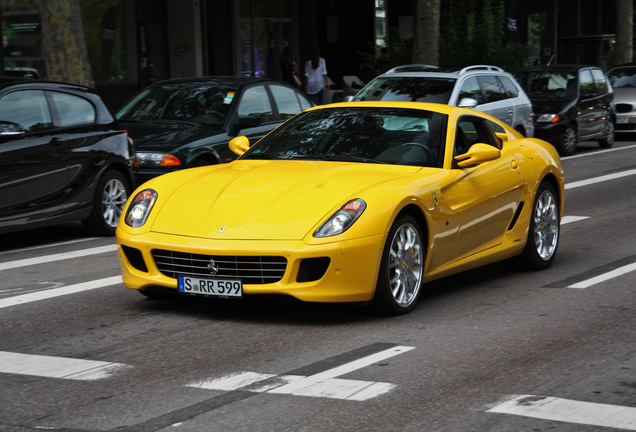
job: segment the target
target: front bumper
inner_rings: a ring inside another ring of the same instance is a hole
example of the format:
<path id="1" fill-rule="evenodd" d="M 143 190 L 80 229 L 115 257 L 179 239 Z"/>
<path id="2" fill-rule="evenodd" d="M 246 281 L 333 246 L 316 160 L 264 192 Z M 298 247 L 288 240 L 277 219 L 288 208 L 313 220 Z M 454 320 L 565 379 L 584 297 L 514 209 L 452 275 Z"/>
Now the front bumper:
<path id="1" fill-rule="evenodd" d="M 159 249 L 187 253 L 222 256 L 280 256 L 286 258 L 287 264 L 282 278 L 277 283 L 243 284 L 243 292 L 246 297 L 252 295 L 285 295 L 309 302 L 359 302 L 371 300 L 374 295 L 378 272 L 385 236 L 381 235 L 347 241 L 315 245 L 309 245 L 302 241 L 266 241 L 246 240 L 236 241 L 195 238 L 155 233 L 132 235 L 118 231 L 117 235 L 118 251 L 124 285 L 129 288 L 140 290 L 158 288 L 177 290 L 177 279 L 162 274 L 153 258 L 152 251 Z M 299 275 L 305 259 L 329 257 L 329 265 L 319 279 L 302 283 L 303 277 Z"/>

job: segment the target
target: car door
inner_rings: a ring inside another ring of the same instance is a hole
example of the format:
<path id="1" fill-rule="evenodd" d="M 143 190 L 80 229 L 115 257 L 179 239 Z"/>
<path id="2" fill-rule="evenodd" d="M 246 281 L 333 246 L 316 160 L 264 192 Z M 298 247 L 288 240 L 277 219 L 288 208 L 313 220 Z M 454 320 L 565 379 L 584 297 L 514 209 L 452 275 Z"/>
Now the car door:
<path id="1" fill-rule="evenodd" d="M 610 90 L 606 77 L 603 71 L 599 69 L 591 69 L 591 71 L 597 91 L 597 96 L 595 105 L 595 109 L 598 110 L 597 125 L 595 129 L 595 133 L 600 134 L 604 132 L 607 127 L 607 123 L 613 121 L 613 109 L 611 105 L 613 97 L 609 90 Z"/>
<path id="2" fill-rule="evenodd" d="M 44 90 L 18 90 L 0 96 L 0 121 L 19 125 L 20 133 L 0 135 L 0 213 L 10 213 L 12 209 L 29 205 L 59 193 L 66 186 L 68 163 L 59 154 L 58 150 L 65 140 L 65 135 L 54 130 L 53 120 Z"/>
<path id="3" fill-rule="evenodd" d="M 460 259 L 500 244 L 520 202 L 523 194 L 524 176 L 513 154 L 504 150 L 497 159 L 461 169 L 454 165 L 451 170 L 454 171 L 453 180 L 442 189 L 443 196 L 454 213 L 459 214 L 459 228 L 457 236 L 454 257 Z M 500 143 L 485 120 L 475 117 L 465 116 L 458 120 L 456 131 L 454 156 L 465 153 L 473 144 L 482 143 L 501 148 Z"/>
<path id="4" fill-rule="evenodd" d="M 591 71 L 588 69 L 579 70 L 579 87 L 580 100 L 578 106 L 577 121 L 579 141 L 583 138 L 595 135 L 598 131 L 599 125 L 599 119 L 602 115 L 603 110 L 598 106 L 599 98 Z"/>

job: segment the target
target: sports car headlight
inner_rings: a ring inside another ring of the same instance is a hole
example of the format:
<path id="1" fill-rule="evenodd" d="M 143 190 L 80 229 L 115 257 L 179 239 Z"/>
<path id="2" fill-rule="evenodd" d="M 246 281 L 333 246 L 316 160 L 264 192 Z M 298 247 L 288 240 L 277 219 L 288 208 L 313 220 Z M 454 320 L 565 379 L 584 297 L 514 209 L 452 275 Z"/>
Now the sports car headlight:
<path id="1" fill-rule="evenodd" d="M 346 231 L 356 221 L 366 208 L 366 203 L 361 199 L 355 199 L 350 201 L 342 207 L 335 213 L 314 233 L 314 237 L 327 237 L 340 234 Z"/>
<path id="2" fill-rule="evenodd" d="M 537 118 L 536 122 L 539 123 L 555 123 L 559 121 L 561 117 L 557 114 L 542 114 Z"/>
<path id="3" fill-rule="evenodd" d="M 137 194 L 132 201 L 127 211 L 125 219 L 126 224 L 134 228 L 140 227 L 144 225 L 156 201 L 158 195 L 157 192 L 152 189 L 145 189 Z"/>

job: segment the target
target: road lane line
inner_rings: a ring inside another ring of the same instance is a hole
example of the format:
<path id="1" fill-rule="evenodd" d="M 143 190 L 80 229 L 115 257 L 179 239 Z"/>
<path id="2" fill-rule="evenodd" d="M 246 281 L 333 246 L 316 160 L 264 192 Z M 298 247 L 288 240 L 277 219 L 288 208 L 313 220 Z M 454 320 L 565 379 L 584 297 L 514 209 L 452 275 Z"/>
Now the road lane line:
<path id="1" fill-rule="evenodd" d="M 91 381 L 107 378 L 119 370 L 132 367 L 125 364 L 88 360 L 49 356 L 24 354 L 0 351 L 0 373 L 5 373 L 54 378 L 77 380 L 86 380 Z"/>
<path id="2" fill-rule="evenodd" d="M 578 216 L 564 216 L 561 221 L 561 225 L 564 225 L 570 223 L 576 222 L 587 219 L 590 217 Z"/>
<path id="3" fill-rule="evenodd" d="M 617 147 L 609 149 L 598 150 L 593 152 L 587 153 L 581 153 L 574 155 L 565 157 L 561 157 L 561 160 L 565 160 L 578 158 L 589 157 L 596 157 L 601 154 L 605 153 L 616 152 L 624 150 L 628 150 L 636 148 L 636 145 L 627 145 L 629 146 Z"/>
<path id="4" fill-rule="evenodd" d="M 593 184 L 620 178 L 633 175 L 636 175 L 636 169 L 606 175 L 592 178 L 588 179 L 565 184 L 564 186 L 565 190 L 567 190 L 590 185 Z"/>
<path id="5" fill-rule="evenodd" d="M 52 298 L 65 295 L 72 294 L 118 284 L 122 283 L 122 276 L 116 276 L 107 278 L 91 281 L 81 283 L 53 289 L 50 289 L 12 297 L 0 300 L 0 309 L 28 303 Z"/>
<path id="6" fill-rule="evenodd" d="M 505 401 L 487 410 L 487 412 L 509 414 L 548 420 L 630 430 L 636 430 L 636 408 L 577 401 L 553 397 L 526 395 L 513 395 Z"/>
<path id="7" fill-rule="evenodd" d="M 568 286 L 568 288 L 583 289 L 587 288 L 591 286 L 620 276 L 628 273 L 632 271 L 636 270 L 636 263 L 632 263 L 621 267 L 616 269 L 594 277 L 574 284 Z"/>
<path id="8" fill-rule="evenodd" d="M 19 252 L 31 251 L 36 250 L 57 247 L 72 244 L 96 240 L 99 238 L 97 237 L 87 237 L 89 238 L 84 238 L 55 243 L 46 244 L 34 246 L 26 247 L 18 249 L 13 249 L 0 252 L 0 255 L 13 254 Z"/>
<path id="9" fill-rule="evenodd" d="M 117 245 L 108 245 L 105 246 L 60 253 L 38 257 L 0 263 L 0 270 L 6 270 L 52 262 L 69 259 L 85 257 L 86 256 L 112 252 L 117 250 Z"/>

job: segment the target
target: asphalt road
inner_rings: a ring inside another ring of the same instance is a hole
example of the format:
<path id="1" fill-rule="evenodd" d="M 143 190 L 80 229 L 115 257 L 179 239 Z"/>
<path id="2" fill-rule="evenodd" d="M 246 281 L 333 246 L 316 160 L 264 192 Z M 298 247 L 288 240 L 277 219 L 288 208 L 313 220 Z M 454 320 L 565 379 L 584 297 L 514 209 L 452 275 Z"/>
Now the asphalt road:
<path id="1" fill-rule="evenodd" d="M 455 432 L 506 431 L 593 431 L 636 430 L 636 141 L 619 141 L 609 152 L 585 143 L 575 156 L 563 159 L 566 176 L 566 211 L 555 265 L 543 272 L 515 272 L 497 264 L 429 284 L 414 313 L 394 318 L 378 317 L 362 307 L 265 301 L 229 302 L 182 300 L 171 302 L 152 301 L 121 285 L 114 239 L 86 238 L 80 224 L 0 236 L 0 432 L 45 430 L 147 432 L 256 431 L 450 431 Z"/>

